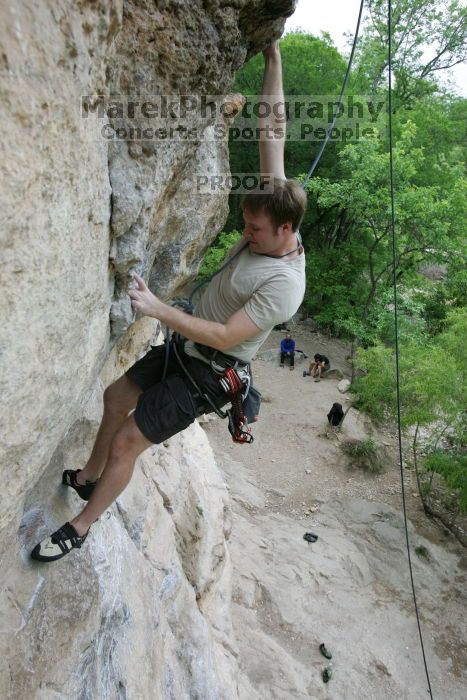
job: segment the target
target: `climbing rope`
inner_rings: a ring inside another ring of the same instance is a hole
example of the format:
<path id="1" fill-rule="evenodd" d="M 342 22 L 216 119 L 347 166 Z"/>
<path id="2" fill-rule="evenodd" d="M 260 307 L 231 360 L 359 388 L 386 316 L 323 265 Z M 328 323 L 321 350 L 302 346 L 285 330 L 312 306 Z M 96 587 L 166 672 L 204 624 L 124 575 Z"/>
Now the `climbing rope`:
<path id="1" fill-rule="evenodd" d="M 360 9 L 351 52 L 348 63 L 347 68 L 338 103 L 334 113 L 332 122 L 328 127 L 325 138 L 322 143 L 320 149 L 311 166 L 306 177 L 302 184 L 303 189 L 305 189 L 307 184 L 319 162 L 328 142 L 342 104 L 350 74 L 352 64 L 357 43 L 364 4 L 364 0 L 361 0 Z"/>
<path id="2" fill-rule="evenodd" d="M 388 69 L 389 83 L 388 87 L 389 137 L 391 220 L 393 271 L 394 312 L 395 334 L 396 380 L 398 444 L 401 485 L 406 544 L 411 584 L 413 598 L 419 636 L 428 688 L 431 700 L 433 697 L 426 657 L 417 602 L 415 589 L 408 531 L 403 462 L 401 419 L 400 374 L 398 331 L 397 273 L 397 243 L 395 223 L 395 204 L 394 181 L 393 152 L 392 94 L 392 1 L 388 0 Z M 361 0 L 356 30 L 345 76 L 338 103 L 332 121 L 327 130 L 326 136 L 302 184 L 304 190 L 318 164 L 328 142 L 342 104 L 350 73 L 359 33 L 364 4 L 364 0 Z"/>
<path id="3" fill-rule="evenodd" d="M 403 464 L 403 456 L 401 422 L 400 372 L 398 330 L 397 270 L 397 245 L 395 221 L 395 203 L 394 182 L 392 122 L 392 2 L 388 0 L 388 74 L 389 78 L 388 83 L 389 141 L 390 198 L 391 202 L 391 227 L 393 275 L 394 311 L 395 333 L 396 381 L 397 413 L 399 458 L 402 498 L 407 552 L 413 598 L 418 629 L 426 676 L 428 684 L 428 691 L 432 700 L 433 698 L 422 634 L 415 589 L 408 531 Z"/>

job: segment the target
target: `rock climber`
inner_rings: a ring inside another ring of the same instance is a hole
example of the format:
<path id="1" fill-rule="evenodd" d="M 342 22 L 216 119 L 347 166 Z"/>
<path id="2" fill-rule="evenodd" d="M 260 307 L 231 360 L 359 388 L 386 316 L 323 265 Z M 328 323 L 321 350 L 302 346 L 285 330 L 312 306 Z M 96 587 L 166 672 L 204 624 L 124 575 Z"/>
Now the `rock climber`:
<path id="1" fill-rule="evenodd" d="M 233 361 L 246 368 L 275 325 L 294 315 L 302 301 L 305 289 L 305 258 L 298 231 L 306 206 L 306 195 L 297 181 L 286 178 L 284 168 L 284 146 L 286 133 L 281 60 L 278 44 L 274 43 L 263 51 L 265 63 L 261 99 L 271 107 L 265 116 L 259 118 L 259 149 L 261 175 L 273 176 L 274 191 L 266 195 L 264 189 L 246 195 L 242 204 L 244 223 L 242 250 L 220 274 L 213 278 L 191 316 L 164 303 L 151 292 L 143 278 L 135 273 L 128 293 L 135 312 L 158 319 L 186 339 L 184 346 L 178 349 L 179 355 L 202 390 L 219 406 L 226 404 L 226 396 L 209 361 L 215 352 L 215 362 L 229 367 Z M 164 380 L 164 346 L 154 347 L 122 376 L 105 390 L 103 416 L 90 457 L 84 469 L 63 471 L 62 483 L 74 489 L 87 504 L 79 514 L 36 545 L 31 554 L 34 559 L 45 562 L 58 560 L 85 542 L 91 526 L 124 490 L 131 478 L 137 456 L 154 444 L 158 444 L 187 427 L 200 413 L 212 410 L 199 396 L 193 396 L 193 389 L 180 367 L 176 354 L 171 350 Z"/>

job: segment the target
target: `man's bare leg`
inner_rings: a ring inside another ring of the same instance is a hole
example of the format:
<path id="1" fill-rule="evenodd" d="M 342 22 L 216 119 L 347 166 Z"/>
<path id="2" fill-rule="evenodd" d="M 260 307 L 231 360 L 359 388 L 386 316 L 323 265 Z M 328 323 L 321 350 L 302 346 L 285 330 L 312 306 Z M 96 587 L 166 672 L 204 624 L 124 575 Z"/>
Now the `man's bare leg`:
<path id="1" fill-rule="evenodd" d="M 126 487 L 131 478 L 137 456 L 153 444 L 142 434 L 135 422 L 134 416 L 130 414 L 111 441 L 107 462 L 104 470 L 87 504 L 79 515 L 70 522 L 80 536 L 84 535 L 96 519 L 110 506 Z"/>
<path id="2" fill-rule="evenodd" d="M 128 416 L 129 412 L 135 408 L 138 398 L 142 391 L 138 386 L 125 375 L 124 375 L 106 389 L 104 393 L 104 412 L 90 457 L 85 467 L 77 474 L 77 482 L 84 485 L 86 481 L 95 482 L 101 475 L 107 463 L 111 441 Z"/>

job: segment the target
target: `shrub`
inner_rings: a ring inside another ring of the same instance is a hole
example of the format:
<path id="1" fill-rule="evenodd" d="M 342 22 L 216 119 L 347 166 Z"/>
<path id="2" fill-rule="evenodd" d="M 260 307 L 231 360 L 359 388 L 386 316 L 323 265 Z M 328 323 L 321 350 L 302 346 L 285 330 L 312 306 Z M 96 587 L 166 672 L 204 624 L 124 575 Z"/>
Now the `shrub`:
<path id="1" fill-rule="evenodd" d="M 381 452 L 379 445 L 370 437 L 362 441 L 360 440 L 349 440 L 341 444 L 341 448 L 345 454 L 349 457 L 350 465 L 356 467 L 361 468 L 374 474 L 381 473 L 383 466 Z"/>
<path id="2" fill-rule="evenodd" d="M 214 274 L 221 266 L 230 248 L 241 238 L 242 234 L 237 231 L 227 232 L 220 233 L 215 242 L 207 251 L 204 258 L 198 273 L 198 279 L 207 278 Z"/>

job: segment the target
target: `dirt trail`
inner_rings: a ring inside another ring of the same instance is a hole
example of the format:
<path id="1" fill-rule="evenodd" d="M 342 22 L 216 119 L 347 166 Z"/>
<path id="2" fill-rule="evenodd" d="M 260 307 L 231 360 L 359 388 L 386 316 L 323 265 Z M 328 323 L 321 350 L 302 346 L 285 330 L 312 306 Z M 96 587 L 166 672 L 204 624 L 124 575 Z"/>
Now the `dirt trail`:
<path id="1" fill-rule="evenodd" d="M 319 383 L 301 375 L 309 361 L 297 362 L 294 372 L 273 362 L 257 359 L 253 364 L 255 383 L 265 396 L 260 420 L 254 427 L 255 443 L 251 446 L 235 446 L 230 440 L 225 422 L 216 418 L 204 425 L 233 499 L 233 531 L 230 546 L 234 567 L 234 621 L 240 653 L 242 700 L 304 700 L 308 698 L 331 698 L 335 700 L 370 700 L 425 699 L 428 695 L 411 596 L 402 513 L 399 473 L 394 433 L 375 431 L 368 420 L 351 408 L 340 435 L 326 436 L 326 415 L 335 400 L 347 406 L 348 397 L 337 390 L 338 379 L 324 379 Z M 466 559 L 463 550 L 453 538 L 428 521 L 423 514 L 409 470 L 405 477 L 413 566 L 434 698 L 465 698 L 466 636 L 464 620 Z M 362 438 L 371 433 L 387 450 L 388 464 L 383 474 L 375 476 L 350 468 L 338 444 L 347 437 Z M 297 347 L 310 356 L 319 351 L 330 357 L 332 366 L 348 374 L 347 347 L 298 325 L 292 328 Z M 328 664 L 317 649 L 323 640 L 333 651 L 333 679 L 325 686 L 320 674 Z M 282 333 L 273 332 L 263 350 L 278 348 Z M 302 539 L 306 530 L 318 534 L 318 541 L 311 545 Z M 415 547 L 426 547 L 427 557 L 416 556 Z"/>

